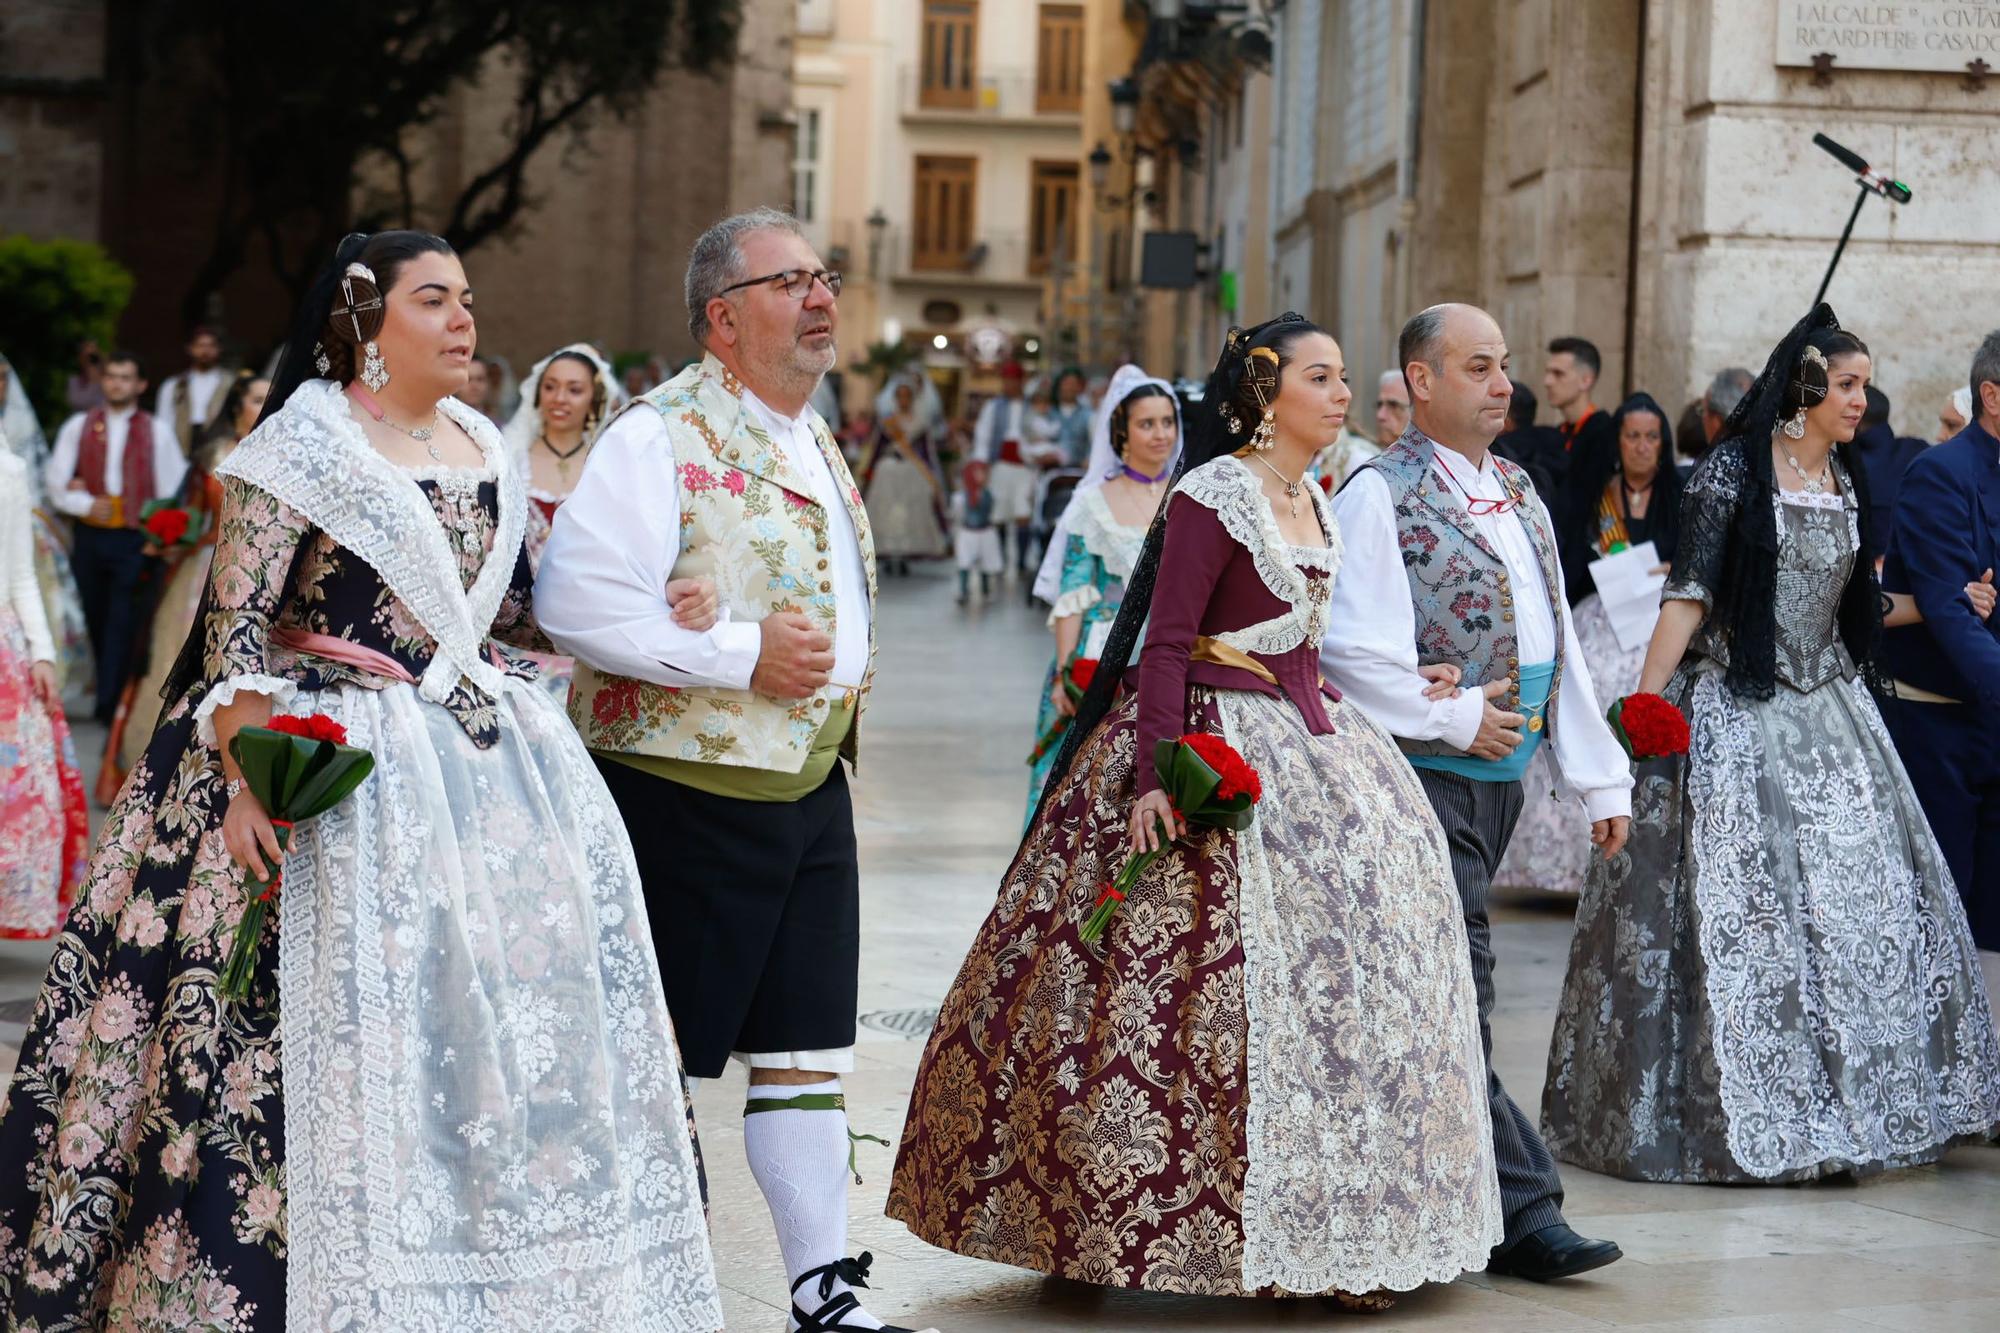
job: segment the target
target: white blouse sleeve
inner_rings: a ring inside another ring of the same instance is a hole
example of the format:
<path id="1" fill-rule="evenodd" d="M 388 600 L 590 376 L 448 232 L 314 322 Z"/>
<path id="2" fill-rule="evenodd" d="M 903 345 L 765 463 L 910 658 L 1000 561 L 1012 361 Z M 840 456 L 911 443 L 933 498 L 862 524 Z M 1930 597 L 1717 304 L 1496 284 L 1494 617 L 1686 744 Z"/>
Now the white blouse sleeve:
<path id="1" fill-rule="evenodd" d="M 35 572 L 33 540 L 33 518 L 25 465 L 11 456 L 0 456 L 0 593 L 11 606 L 22 627 L 31 661 L 54 662 L 55 650 Z"/>
<path id="2" fill-rule="evenodd" d="M 1428 683 L 1418 672 L 1415 615 L 1397 538 L 1396 522 L 1387 483 L 1375 473 L 1363 473 L 1343 487 L 1331 502 L 1345 552 L 1331 595 L 1321 655 L 1323 674 L 1354 704 L 1391 734 L 1413 740 L 1440 739 L 1459 750 L 1469 748 L 1484 716 L 1484 698 L 1474 681 L 1466 681 L 1460 695 L 1432 701 L 1423 696 Z"/>
<path id="3" fill-rule="evenodd" d="M 714 686 L 747 690 L 761 650 L 761 628 L 756 622 L 732 621 L 726 606 L 710 630 L 697 632 L 675 625 L 664 591 L 680 552 L 679 494 L 673 451 L 658 413 L 639 409 L 623 413 L 597 440 L 579 485 L 558 509 L 535 583 L 534 604 L 538 625 L 559 650 L 598 669 L 666 686 Z"/>

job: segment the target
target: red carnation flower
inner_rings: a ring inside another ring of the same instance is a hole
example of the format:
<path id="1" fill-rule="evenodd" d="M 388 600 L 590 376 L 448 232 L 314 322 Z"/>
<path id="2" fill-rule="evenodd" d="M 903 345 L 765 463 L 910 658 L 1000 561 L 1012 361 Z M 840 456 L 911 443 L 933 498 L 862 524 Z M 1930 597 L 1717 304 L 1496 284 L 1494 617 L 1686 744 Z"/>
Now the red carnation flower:
<path id="1" fill-rule="evenodd" d="M 1614 729 L 1633 759 L 1642 760 L 1687 754 L 1691 742 L 1687 720 L 1677 707 L 1660 695 L 1642 693 L 1629 696 L 1614 704 L 1610 716 Z"/>
<path id="2" fill-rule="evenodd" d="M 1182 737 L 1180 741 L 1196 753 L 1221 779 L 1213 797 L 1218 800 L 1229 800 L 1246 793 L 1254 803 L 1262 798 L 1260 775 L 1223 738 L 1203 733 L 1193 733 Z"/>
<path id="3" fill-rule="evenodd" d="M 1071 663 L 1069 675 L 1072 683 L 1080 690 L 1086 691 L 1091 687 L 1098 664 L 1098 659 L 1078 658 Z"/>
<path id="4" fill-rule="evenodd" d="M 283 716 L 273 718 L 267 725 L 269 730 L 316 741 L 325 741 L 340 745 L 347 744 L 348 737 L 345 728 L 327 716 L 316 713 L 307 717 Z"/>
<path id="5" fill-rule="evenodd" d="M 191 519 L 187 510 L 179 508 L 163 508 L 155 512 L 146 519 L 144 525 L 147 532 L 160 546 L 171 546 L 180 542 L 189 530 Z"/>

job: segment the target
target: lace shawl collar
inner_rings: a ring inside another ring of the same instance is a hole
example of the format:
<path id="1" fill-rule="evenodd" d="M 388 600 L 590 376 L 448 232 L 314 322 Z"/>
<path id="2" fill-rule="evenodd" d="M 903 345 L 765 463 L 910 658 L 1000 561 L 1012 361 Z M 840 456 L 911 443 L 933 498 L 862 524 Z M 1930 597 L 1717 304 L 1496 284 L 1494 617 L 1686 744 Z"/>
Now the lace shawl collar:
<path id="1" fill-rule="evenodd" d="M 290 507 L 368 565 L 434 639 L 437 653 L 420 680 L 420 695 L 433 703 L 444 703 L 462 676 L 490 697 L 500 694 L 507 678 L 485 657 L 485 643 L 513 574 L 525 532 L 526 490 L 495 427 L 475 410 L 449 397 L 438 406 L 477 443 L 497 481 L 499 514 L 495 539 L 470 589 L 463 587 L 443 528 L 411 472 L 383 458 L 348 411 L 342 387 L 325 379 L 303 383 L 278 412 L 252 432 L 216 471 L 262 489 Z"/>
<path id="2" fill-rule="evenodd" d="M 1102 487 L 1097 487 L 1085 492 L 1074 501 L 1069 518 L 1071 532 L 1080 539 L 1088 552 L 1102 561 L 1107 571 L 1120 580 L 1129 579 L 1142 553 L 1148 530 L 1147 526 L 1129 527 L 1119 521 L 1104 497 Z"/>
<path id="3" fill-rule="evenodd" d="M 1248 551 L 1264 587 L 1290 608 L 1284 616 L 1217 636 L 1245 650 L 1277 655 L 1319 638 L 1323 632 L 1324 610 L 1341 561 L 1342 545 L 1336 523 L 1321 488 L 1309 482 L 1303 485 L 1329 541 L 1325 547 L 1297 546 L 1286 542 L 1256 475 L 1243 459 L 1224 455 L 1187 473 L 1175 489 L 1214 512 L 1230 536 Z M 1326 578 L 1314 580 L 1303 571 L 1307 568 L 1324 569 Z"/>

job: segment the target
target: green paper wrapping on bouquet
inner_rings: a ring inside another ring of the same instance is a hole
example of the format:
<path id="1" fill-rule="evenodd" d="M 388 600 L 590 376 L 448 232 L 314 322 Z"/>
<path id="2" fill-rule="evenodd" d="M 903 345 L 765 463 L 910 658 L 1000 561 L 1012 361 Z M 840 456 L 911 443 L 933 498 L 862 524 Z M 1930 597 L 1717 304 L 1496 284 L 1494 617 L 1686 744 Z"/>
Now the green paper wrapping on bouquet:
<path id="1" fill-rule="evenodd" d="M 1223 739 L 1198 732 L 1155 744 L 1154 768 L 1178 818 L 1189 824 L 1241 831 L 1249 826 L 1262 793 L 1259 775 Z M 1111 883 L 1105 885 L 1089 917 L 1079 929 L 1080 939 L 1090 943 L 1100 938 L 1142 874 L 1172 846 L 1172 830 L 1156 819 L 1162 838 L 1160 848 L 1130 856 Z"/>
<path id="2" fill-rule="evenodd" d="M 294 825 L 328 811 L 351 794 L 372 772 L 376 759 L 370 751 L 345 744 L 345 731 L 330 720 L 318 715 L 308 719 L 274 718 L 274 726 L 245 726 L 231 739 L 229 749 L 241 772 L 245 788 L 257 798 L 274 825 L 281 852 L 280 863 L 272 864 L 267 855 L 264 887 L 246 903 L 218 986 L 224 998 L 234 1003 L 246 999 L 256 970 L 264 924 L 282 879 L 282 853 L 289 849 Z M 287 724 L 298 731 L 278 728 Z"/>

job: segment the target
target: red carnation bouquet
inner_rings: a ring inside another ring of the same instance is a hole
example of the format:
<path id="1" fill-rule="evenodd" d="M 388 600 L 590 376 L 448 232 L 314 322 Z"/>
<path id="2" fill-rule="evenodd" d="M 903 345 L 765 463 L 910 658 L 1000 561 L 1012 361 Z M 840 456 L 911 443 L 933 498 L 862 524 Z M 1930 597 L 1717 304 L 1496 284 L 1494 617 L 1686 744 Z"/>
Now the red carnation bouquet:
<path id="1" fill-rule="evenodd" d="M 368 750 L 348 745 L 346 729 L 321 713 L 305 717 L 281 716 L 272 718 L 266 726 L 243 726 L 230 741 L 230 751 L 241 771 L 245 787 L 256 797 L 273 823 L 281 853 L 288 849 L 295 824 L 325 812 L 349 796 L 372 771 L 375 757 Z M 246 903 L 218 986 L 224 998 L 237 1003 L 246 998 L 256 968 L 264 922 L 281 881 L 282 865 L 268 865 L 263 889 Z"/>
<path id="2" fill-rule="evenodd" d="M 1061 677 L 1066 693 L 1073 703 L 1079 703 L 1092 684 L 1100 659 L 1075 657 L 1064 668 Z M 1059 745 L 1072 720 L 1070 717 L 1058 717 L 1048 731 L 1039 738 L 1027 761 L 1031 768 Z"/>
<path id="3" fill-rule="evenodd" d="M 141 509 L 141 525 L 153 542 L 164 549 L 195 546 L 206 533 L 209 518 L 206 512 L 179 505 L 170 500 L 161 499 L 147 502 Z"/>
<path id="4" fill-rule="evenodd" d="M 1662 696 L 1648 693 L 1636 693 L 1615 701 L 1607 711 L 1607 721 L 1629 758 L 1640 761 L 1687 754 L 1691 742 L 1687 719 L 1676 706 Z"/>
<path id="5" fill-rule="evenodd" d="M 1260 775 L 1222 738 L 1200 732 L 1156 744 L 1154 767 L 1178 817 L 1191 824 L 1238 830 L 1247 827 L 1262 793 Z M 1101 937 L 1133 886 L 1148 867 L 1172 846 L 1172 831 L 1160 824 L 1161 844 L 1156 850 L 1131 855 L 1112 882 L 1104 887 L 1092 912 L 1078 932 L 1083 941 L 1092 942 Z"/>

